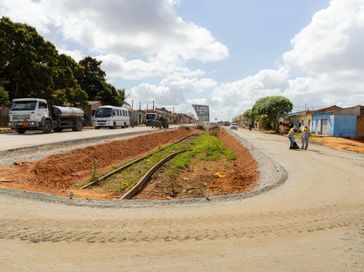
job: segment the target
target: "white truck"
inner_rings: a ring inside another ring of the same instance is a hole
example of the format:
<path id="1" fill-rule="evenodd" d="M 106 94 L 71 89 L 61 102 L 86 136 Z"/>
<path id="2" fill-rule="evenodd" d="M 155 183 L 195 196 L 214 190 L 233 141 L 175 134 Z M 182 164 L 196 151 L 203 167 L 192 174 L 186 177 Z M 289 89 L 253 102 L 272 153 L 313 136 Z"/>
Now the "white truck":
<path id="1" fill-rule="evenodd" d="M 45 133 L 49 133 L 53 131 L 58 132 L 64 130 L 62 129 L 70 128 L 74 131 L 81 131 L 83 127 L 83 121 L 84 111 L 78 108 L 72 107 L 53 106 L 51 103 L 43 99 L 33 98 L 21 98 L 19 99 L 14 99 L 11 105 L 9 115 L 9 126 L 20 134 L 24 134 L 28 130 L 41 130 Z"/>

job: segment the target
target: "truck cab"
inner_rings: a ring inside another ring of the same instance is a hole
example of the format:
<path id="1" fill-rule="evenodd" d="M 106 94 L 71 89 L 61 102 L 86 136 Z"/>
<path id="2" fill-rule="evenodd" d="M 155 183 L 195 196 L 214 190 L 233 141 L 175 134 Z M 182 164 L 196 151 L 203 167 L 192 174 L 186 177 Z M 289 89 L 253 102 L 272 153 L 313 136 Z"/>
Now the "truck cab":
<path id="1" fill-rule="evenodd" d="M 11 105 L 9 115 L 9 126 L 17 131 L 18 133 L 23 134 L 27 130 L 34 129 L 38 129 L 43 127 L 46 119 L 51 119 L 50 117 L 48 105 L 47 101 L 43 99 L 31 98 L 22 98 L 20 99 L 14 99 Z"/>

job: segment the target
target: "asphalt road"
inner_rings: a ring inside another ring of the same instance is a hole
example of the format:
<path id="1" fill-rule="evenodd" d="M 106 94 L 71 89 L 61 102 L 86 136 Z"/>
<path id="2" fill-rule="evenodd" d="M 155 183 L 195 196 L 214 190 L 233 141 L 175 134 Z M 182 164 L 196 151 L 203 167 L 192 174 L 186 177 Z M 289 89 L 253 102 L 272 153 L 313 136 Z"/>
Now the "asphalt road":
<path id="1" fill-rule="evenodd" d="M 93 129 L 85 129 L 78 132 L 68 131 L 46 134 L 39 131 L 30 131 L 23 135 L 17 134 L 16 132 L 6 133 L 0 134 L 0 151 L 19 148 L 30 147 L 37 145 L 41 145 L 52 144 L 67 141 L 81 140 L 95 138 L 99 138 L 113 136 L 122 136 L 126 134 L 148 132 L 152 131 L 156 131 L 159 129 L 148 127 L 143 127 L 139 127 L 120 129 L 121 128 L 113 129 L 101 129 L 97 130 Z M 169 126 L 172 128 L 177 126 Z"/>
<path id="2" fill-rule="evenodd" d="M 0 266 L 3 271 L 197 271 L 364 271 L 364 155 L 339 151 L 317 145 L 311 145 L 308 151 L 288 151 L 288 138 L 241 130 L 236 133 L 281 164 L 288 171 L 288 179 L 282 186 L 253 198 L 216 203 L 198 203 L 191 205 L 168 206 L 164 207 L 107 209 L 61 205 L 9 197 L 5 194 L 0 194 Z"/>

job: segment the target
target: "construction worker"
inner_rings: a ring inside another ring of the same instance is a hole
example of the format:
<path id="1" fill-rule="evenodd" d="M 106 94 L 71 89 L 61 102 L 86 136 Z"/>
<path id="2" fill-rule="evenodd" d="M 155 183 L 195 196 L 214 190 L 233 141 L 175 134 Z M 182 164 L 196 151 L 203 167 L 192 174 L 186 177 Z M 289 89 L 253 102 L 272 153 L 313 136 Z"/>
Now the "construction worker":
<path id="1" fill-rule="evenodd" d="M 295 140 L 295 130 L 294 126 L 290 125 L 292 126 L 289 127 L 288 138 L 290 142 L 290 144 L 289 149 L 293 149 L 294 144 Z"/>
<path id="2" fill-rule="evenodd" d="M 302 133 L 302 137 L 301 135 L 302 141 L 302 145 L 301 149 L 303 149 L 307 150 L 308 146 L 309 139 L 310 135 L 310 131 L 307 125 L 305 125 L 303 130 Z"/>

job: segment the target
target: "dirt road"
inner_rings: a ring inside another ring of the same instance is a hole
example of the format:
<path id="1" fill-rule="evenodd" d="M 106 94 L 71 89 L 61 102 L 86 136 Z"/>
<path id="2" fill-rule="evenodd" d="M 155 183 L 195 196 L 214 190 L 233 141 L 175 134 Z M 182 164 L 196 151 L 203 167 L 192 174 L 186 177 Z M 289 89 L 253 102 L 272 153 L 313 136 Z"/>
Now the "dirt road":
<path id="1" fill-rule="evenodd" d="M 287 169 L 288 180 L 280 187 L 255 197 L 243 200 L 171 206 L 158 206 L 147 208 L 97 208 L 69 206 L 8 197 L 5 193 L 0 194 L 0 266 L 3 271 L 186 271 L 364 271 L 364 156 L 335 150 L 312 144 L 309 151 L 288 151 L 288 139 L 278 136 L 240 130 L 236 132 Z"/>

